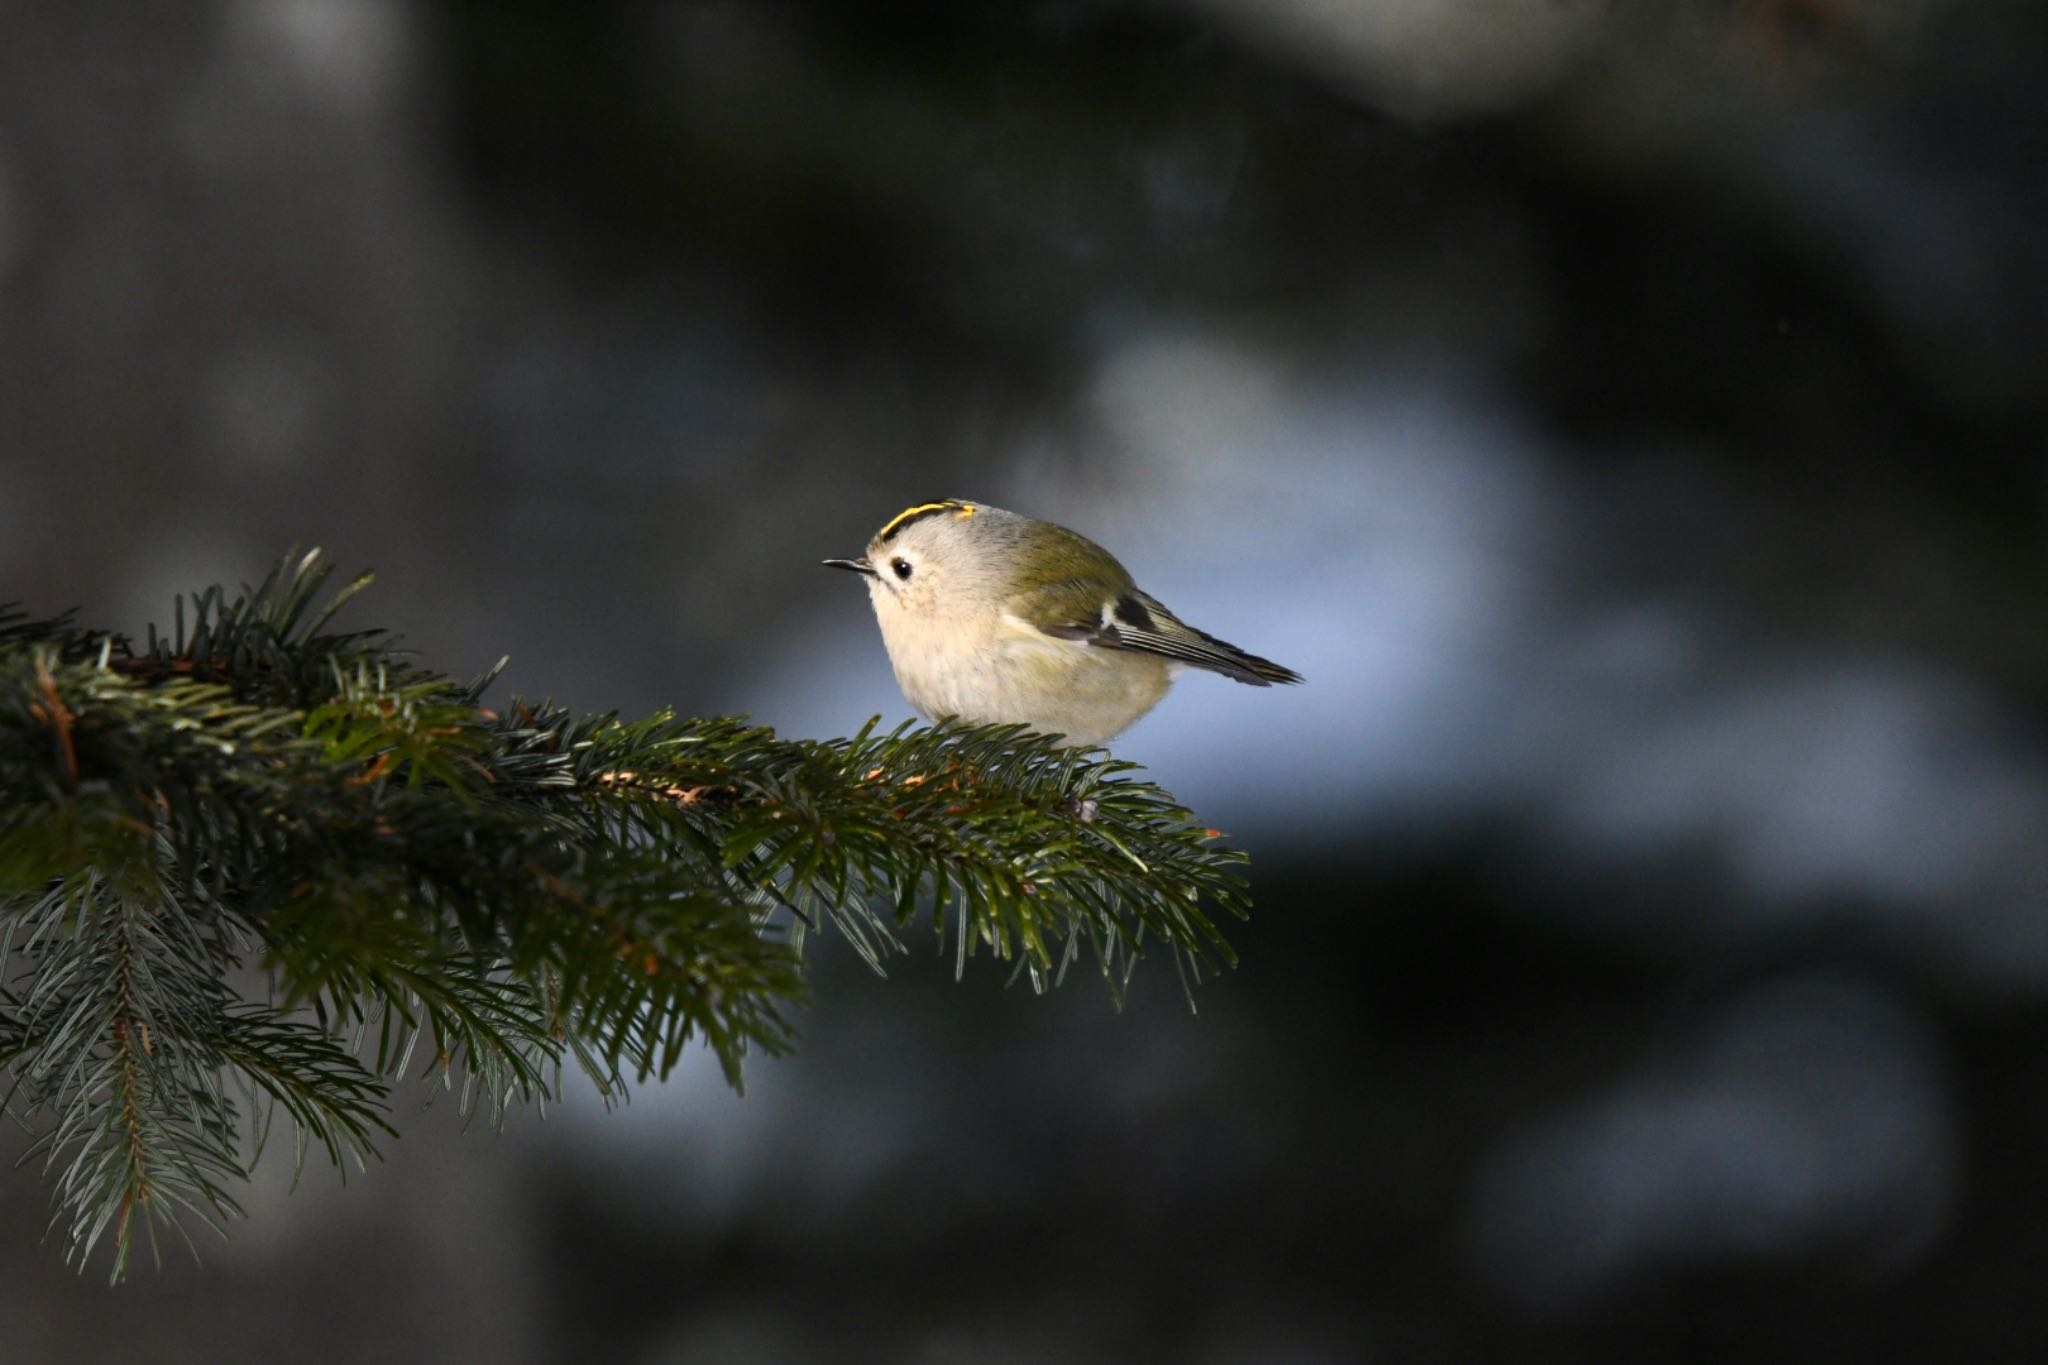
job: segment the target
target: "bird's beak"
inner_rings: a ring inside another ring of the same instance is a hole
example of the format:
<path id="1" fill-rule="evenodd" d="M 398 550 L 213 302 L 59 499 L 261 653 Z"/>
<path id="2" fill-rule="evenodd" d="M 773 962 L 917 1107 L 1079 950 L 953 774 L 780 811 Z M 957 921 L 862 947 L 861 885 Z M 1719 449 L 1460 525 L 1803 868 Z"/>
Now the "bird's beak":
<path id="1" fill-rule="evenodd" d="M 866 557 L 852 559 L 828 559 L 821 562 L 826 566 L 848 570 L 872 577 L 875 576 L 875 569 Z"/>

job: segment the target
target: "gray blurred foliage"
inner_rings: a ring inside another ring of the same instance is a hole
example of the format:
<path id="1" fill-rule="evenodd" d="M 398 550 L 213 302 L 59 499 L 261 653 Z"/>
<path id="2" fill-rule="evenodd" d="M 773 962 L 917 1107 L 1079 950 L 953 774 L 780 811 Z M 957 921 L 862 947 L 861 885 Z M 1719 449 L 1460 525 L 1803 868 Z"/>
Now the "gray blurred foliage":
<path id="1" fill-rule="evenodd" d="M 1116 548 L 1148 589 L 1211 630 L 1299 666 L 1311 683 L 1282 699 L 1190 679 L 1119 747 L 1262 856 L 1243 966 L 1187 1017 L 1164 989 L 1115 1016 L 1082 994 L 1042 1001 L 918 962 L 892 983 L 828 971 L 796 1061 L 763 1070 L 742 1103 L 687 1075 L 607 1117 L 585 1104 L 496 1139 L 426 1112 L 358 1189 L 282 1188 L 229 1248 L 106 1296 L 22 1237 L 0 1246 L 9 1358 L 312 1359 L 1115 1361 L 2014 1359 L 2038 1347 L 2048 968 L 2042 432 L 2048 429 L 2047 13 L 2029 0 L 1461 0 L 928 4 L 228 0 L 203 6 L 0 6 L 0 581 L 9 597 L 135 623 L 196 582 L 247 577 L 292 542 L 375 567 L 413 645 L 457 674 L 511 651 L 517 688 L 646 709 L 737 710 L 812 735 L 902 714 L 862 603 L 814 569 L 912 500 L 970 495 L 1067 522 Z M 37 1225 L 40 1191 L 0 1183 L 14 1227 Z"/>

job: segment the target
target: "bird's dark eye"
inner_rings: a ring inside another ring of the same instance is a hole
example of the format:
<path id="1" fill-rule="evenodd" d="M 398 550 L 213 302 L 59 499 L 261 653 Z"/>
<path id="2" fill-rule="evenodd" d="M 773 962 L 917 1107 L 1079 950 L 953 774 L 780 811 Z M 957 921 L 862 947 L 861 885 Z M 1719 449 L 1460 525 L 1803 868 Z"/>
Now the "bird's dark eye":
<path id="1" fill-rule="evenodd" d="M 891 569 L 900 580 L 906 580 L 911 577 L 913 570 L 911 563 L 902 557 L 897 557 L 891 560 Z"/>

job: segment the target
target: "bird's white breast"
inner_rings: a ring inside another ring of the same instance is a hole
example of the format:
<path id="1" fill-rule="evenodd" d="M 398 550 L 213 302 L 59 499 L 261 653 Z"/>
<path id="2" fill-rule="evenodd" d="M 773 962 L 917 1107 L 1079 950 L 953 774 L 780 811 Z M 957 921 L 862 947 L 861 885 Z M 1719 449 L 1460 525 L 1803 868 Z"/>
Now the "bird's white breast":
<path id="1" fill-rule="evenodd" d="M 906 612 L 887 598 L 888 586 L 870 584 L 878 620 L 899 686 L 913 707 L 931 719 L 951 715 L 976 723 L 1025 723 L 1042 732 L 1063 734 L 1074 743 L 1101 743 L 1124 730 L 1164 696 L 1174 671 L 1164 659 L 1050 636 L 1010 614 L 994 609 L 972 615 Z"/>

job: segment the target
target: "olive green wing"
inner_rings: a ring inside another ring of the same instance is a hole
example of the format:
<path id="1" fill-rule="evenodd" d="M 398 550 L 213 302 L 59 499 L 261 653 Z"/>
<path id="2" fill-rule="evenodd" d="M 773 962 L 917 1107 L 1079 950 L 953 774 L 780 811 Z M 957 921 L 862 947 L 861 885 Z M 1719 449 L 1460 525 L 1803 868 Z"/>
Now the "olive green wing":
<path id="1" fill-rule="evenodd" d="M 1149 595 L 1132 588 L 1109 600 L 1098 600 L 1083 584 L 1052 584 L 1027 598 L 1018 613 L 1045 634 L 1098 647 L 1146 653 L 1214 672 L 1253 686 L 1302 682 L 1301 677 L 1291 670 L 1185 624 Z"/>

